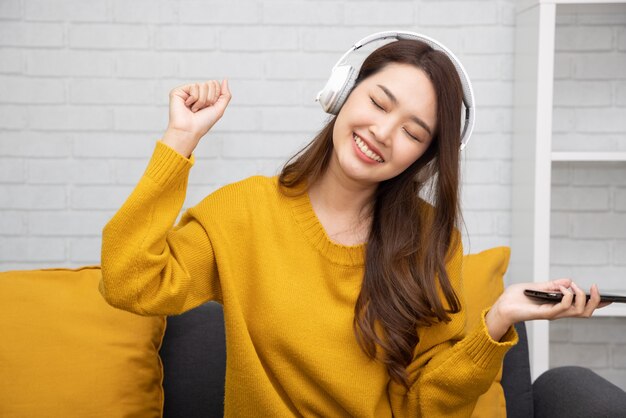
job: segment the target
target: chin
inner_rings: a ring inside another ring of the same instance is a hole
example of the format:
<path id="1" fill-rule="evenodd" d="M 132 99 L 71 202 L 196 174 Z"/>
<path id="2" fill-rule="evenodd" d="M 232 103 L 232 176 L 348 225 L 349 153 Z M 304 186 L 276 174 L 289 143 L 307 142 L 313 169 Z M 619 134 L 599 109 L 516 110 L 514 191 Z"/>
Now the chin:
<path id="1" fill-rule="evenodd" d="M 342 170 L 345 175 L 349 178 L 357 182 L 369 185 L 373 184 L 377 184 L 384 180 L 380 175 L 375 175 L 362 167 L 349 165 L 345 166 L 342 166 Z M 355 165 L 359 163 L 358 161 Z"/>

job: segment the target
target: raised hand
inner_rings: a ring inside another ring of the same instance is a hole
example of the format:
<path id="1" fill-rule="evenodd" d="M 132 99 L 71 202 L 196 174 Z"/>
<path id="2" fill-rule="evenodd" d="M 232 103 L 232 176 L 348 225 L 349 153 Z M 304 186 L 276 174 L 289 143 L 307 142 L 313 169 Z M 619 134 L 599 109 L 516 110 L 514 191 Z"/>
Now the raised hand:
<path id="1" fill-rule="evenodd" d="M 582 317 L 587 318 L 591 316 L 595 309 L 606 306 L 611 303 L 600 303 L 600 296 L 597 286 L 593 285 L 590 290 L 590 300 L 586 300 L 585 292 L 569 279 L 560 279 L 552 281 L 539 283 L 519 283 L 508 286 L 492 307 L 485 318 L 490 334 L 495 340 L 499 340 L 510 326 L 515 323 L 529 320 L 542 319 L 550 320 L 569 317 Z M 524 294 L 525 289 L 562 292 L 564 296 L 560 302 L 556 303 L 531 299 Z"/>
<path id="2" fill-rule="evenodd" d="M 215 80 L 198 83 L 187 84 L 175 88 L 170 92 L 169 121 L 167 129 L 162 141 L 186 157 L 190 155 L 201 139 L 223 115 L 226 108 L 232 97 L 228 86 L 228 82 L 225 78 L 221 83 Z"/>

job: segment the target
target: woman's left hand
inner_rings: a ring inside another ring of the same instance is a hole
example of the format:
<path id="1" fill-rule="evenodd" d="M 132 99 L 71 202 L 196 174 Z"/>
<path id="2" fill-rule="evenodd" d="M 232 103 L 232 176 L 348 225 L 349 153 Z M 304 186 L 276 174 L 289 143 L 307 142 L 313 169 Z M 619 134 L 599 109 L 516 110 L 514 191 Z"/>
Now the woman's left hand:
<path id="1" fill-rule="evenodd" d="M 553 281 L 538 283 L 519 283 L 508 286 L 489 311 L 485 318 L 489 332 L 493 339 L 497 341 L 504 335 L 511 325 L 523 321 L 539 319 L 546 319 L 550 320 L 571 317 L 582 317 L 587 318 L 591 316 L 596 308 L 600 308 L 611 304 L 606 302 L 601 303 L 598 289 L 595 284 L 591 288 L 589 301 L 587 301 L 585 292 L 569 279 L 559 279 Z M 557 303 L 533 299 L 524 294 L 524 289 L 529 289 L 545 291 L 560 292 L 564 295 L 561 301 Z"/>

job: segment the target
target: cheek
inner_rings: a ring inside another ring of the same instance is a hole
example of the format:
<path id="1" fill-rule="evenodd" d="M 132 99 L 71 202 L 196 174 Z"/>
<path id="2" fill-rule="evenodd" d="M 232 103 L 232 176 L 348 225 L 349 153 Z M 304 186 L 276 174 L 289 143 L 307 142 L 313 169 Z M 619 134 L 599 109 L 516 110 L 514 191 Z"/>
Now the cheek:
<path id="1" fill-rule="evenodd" d="M 426 152 L 427 146 L 414 142 L 402 141 L 402 143 L 394 147 L 394 156 L 396 156 L 398 164 L 406 168 L 412 164 Z"/>
<path id="2" fill-rule="evenodd" d="M 349 129 L 349 125 L 348 127 L 349 122 L 347 119 L 346 114 L 347 113 L 343 112 L 343 107 L 342 110 L 336 117 L 335 122 L 333 129 L 333 136 L 334 138 L 338 136 L 344 135 L 347 129 Z"/>

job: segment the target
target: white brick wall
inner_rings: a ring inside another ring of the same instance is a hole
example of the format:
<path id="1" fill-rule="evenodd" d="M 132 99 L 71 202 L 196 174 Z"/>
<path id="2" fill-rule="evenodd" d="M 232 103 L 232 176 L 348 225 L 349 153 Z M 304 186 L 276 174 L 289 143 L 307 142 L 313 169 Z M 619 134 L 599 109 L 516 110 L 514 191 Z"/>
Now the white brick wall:
<path id="1" fill-rule="evenodd" d="M 551 367 L 556 367 L 570 365 L 580 365 L 591 368 L 597 373 L 622 388 L 626 388 L 626 320 L 622 318 L 606 318 L 595 318 L 587 321 L 575 319 L 564 319 L 551 322 L 551 348 L 550 353 Z"/>
<path id="2" fill-rule="evenodd" d="M 626 8 L 622 7 L 617 13 L 584 11 L 571 8 L 557 16 L 554 100 L 553 149 L 576 151 L 626 151 L 626 101 L 624 97 L 626 73 L 626 49 L 623 42 L 626 24 Z M 626 163 L 554 163 L 552 185 L 551 250 L 551 277 L 571 277 L 580 285 L 588 289 L 594 282 L 606 293 L 626 293 Z M 624 347 L 626 331 L 626 318 L 594 318 L 588 321 L 573 320 L 553 321 L 551 325 L 551 367 L 566 365 L 586 365 L 626 390 L 626 351 Z"/>
<path id="3" fill-rule="evenodd" d="M 288 157 L 311 139 L 327 117 L 313 100 L 337 59 L 354 41 L 370 33 L 391 28 L 418 30 L 440 40 L 460 56 L 474 82 L 479 114 L 474 136 L 463 158 L 465 220 L 472 242 L 466 238 L 467 252 L 510 243 L 510 155 L 514 5 L 513 0 L 443 1 L 250 1 L 240 2 L 163 0 L 149 1 L 95 0 L 87 3 L 75 0 L 4 0 L 0 5 L 0 216 L 0 269 L 97 264 L 100 258 L 98 240 L 102 227 L 128 195 L 143 172 L 157 140 L 167 125 L 168 91 L 188 81 L 228 77 L 234 96 L 226 115 L 198 147 L 185 208 L 194 204 L 221 185 L 256 173 L 275 174 Z"/>

